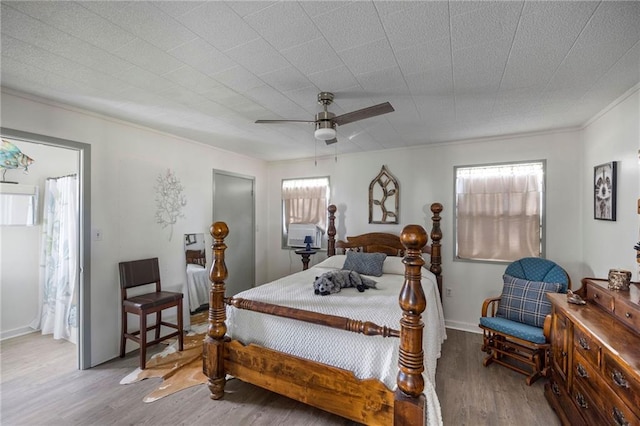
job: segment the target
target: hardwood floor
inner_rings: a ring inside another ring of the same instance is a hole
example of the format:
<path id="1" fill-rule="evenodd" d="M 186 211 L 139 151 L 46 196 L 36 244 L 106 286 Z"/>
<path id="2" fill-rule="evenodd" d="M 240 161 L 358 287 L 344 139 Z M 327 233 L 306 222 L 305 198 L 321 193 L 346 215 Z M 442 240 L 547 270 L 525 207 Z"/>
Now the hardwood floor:
<path id="1" fill-rule="evenodd" d="M 136 367 L 138 362 L 138 351 L 85 371 L 75 370 L 75 345 L 34 334 L 2 341 L 0 349 L 0 424 L 8 426 L 19 425 L 169 425 L 183 424 L 194 425 L 353 425 L 354 423 L 236 380 L 229 381 L 224 401 L 211 401 L 206 386 L 196 386 L 152 403 L 143 403 L 141 399 L 158 385 L 160 379 L 150 379 L 130 385 L 120 385 L 119 381 Z M 480 351 L 481 335 L 463 332 L 450 329 L 438 365 L 436 389 L 439 396 L 445 426 L 454 425 L 560 425 L 558 420 L 543 396 L 543 380 L 530 387 L 526 386 L 523 376 L 505 368 L 494 365 L 484 369 L 481 361 L 485 354 Z"/>

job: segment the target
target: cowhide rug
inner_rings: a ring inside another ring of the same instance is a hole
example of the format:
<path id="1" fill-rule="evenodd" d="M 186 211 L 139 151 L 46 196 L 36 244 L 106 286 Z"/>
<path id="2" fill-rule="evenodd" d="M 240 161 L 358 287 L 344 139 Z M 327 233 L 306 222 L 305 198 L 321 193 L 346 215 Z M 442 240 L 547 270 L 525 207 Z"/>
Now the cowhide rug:
<path id="1" fill-rule="evenodd" d="M 161 352 L 154 355 L 147 361 L 145 371 L 138 368 L 121 380 L 119 384 L 131 384 L 149 378 L 161 377 L 163 380 L 160 386 L 143 398 L 143 402 L 152 402 L 171 394 L 190 387 L 207 383 L 207 378 L 202 371 L 202 349 L 207 327 L 206 323 L 192 324 L 192 330 L 184 338 L 184 348 L 182 352 L 177 350 L 178 344 L 177 340 L 169 345 Z"/>

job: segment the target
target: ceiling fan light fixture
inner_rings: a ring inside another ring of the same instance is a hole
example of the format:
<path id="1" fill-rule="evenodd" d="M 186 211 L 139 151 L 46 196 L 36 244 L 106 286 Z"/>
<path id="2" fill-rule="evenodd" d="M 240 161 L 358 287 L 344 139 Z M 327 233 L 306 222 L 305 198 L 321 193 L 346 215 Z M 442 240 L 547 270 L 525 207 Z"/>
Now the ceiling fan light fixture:
<path id="1" fill-rule="evenodd" d="M 314 133 L 315 138 L 321 140 L 325 141 L 333 139 L 336 137 L 336 133 L 335 126 L 331 121 L 323 121 L 316 122 L 316 129 Z"/>
<path id="2" fill-rule="evenodd" d="M 334 139 L 336 136 L 336 130 L 333 128 L 319 128 L 315 130 L 314 135 L 316 139 L 322 140 L 324 141 Z"/>

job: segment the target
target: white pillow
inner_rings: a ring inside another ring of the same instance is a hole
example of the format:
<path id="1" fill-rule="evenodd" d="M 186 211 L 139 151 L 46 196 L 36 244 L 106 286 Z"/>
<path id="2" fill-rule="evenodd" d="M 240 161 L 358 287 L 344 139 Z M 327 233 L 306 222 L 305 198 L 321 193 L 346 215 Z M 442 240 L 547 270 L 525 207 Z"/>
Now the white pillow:
<path id="1" fill-rule="evenodd" d="M 383 274 L 387 274 L 404 275 L 405 271 L 405 266 L 402 261 L 404 257 L 396 256 L 387 256 L 384 262 L 383 267 Z M 429 270 L 430 265 L 427 262 L 423 267 L 421 273 L 422 277 L 432 280 L 434 282 L 436 282 L 436 278 L 434 274 Z"/>
<path id="2" fill-rule="evenodd" d="M 316 267 L 331 268 L 342 269 L 343 266 L 346 258 L 346 255 L 335 255 L 330 257 L 329 257 L 315 265 Z"/>
<path id="3" fill-rule="evenodd" d="M 402 263 L 403 257 L 395 256 L 387 256 L 383 264 L 383 274 L 387 274 L 404 275 L 405 269 L 405 265 Z"/>

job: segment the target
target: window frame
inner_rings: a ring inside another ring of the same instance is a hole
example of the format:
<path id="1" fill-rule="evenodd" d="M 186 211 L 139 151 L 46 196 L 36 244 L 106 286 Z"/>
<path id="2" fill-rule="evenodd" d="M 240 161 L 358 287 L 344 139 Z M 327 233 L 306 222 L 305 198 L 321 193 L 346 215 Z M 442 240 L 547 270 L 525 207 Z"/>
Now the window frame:
<path id="1" fill-rule="evenodd" d="M 288 235 L 285 223 L 285 201 L 282 197 L 282 191 L 285 181 L 304 180 L 309 180 L 326 179 L 327 185 L 327 202 L 325 208 L 325 213 L 328 217 L 327 209 L 330 204 L 331 188 L 331 183 L 329 174 L 324 176 L 315 176 L 303 177 L 285 178 L 281 179 L 280 192 L 280 200 L 281 212 L 280 217 L 281 239 L 281 248 L 287 250 L 293 249 L 287 245 Z M 320 251 L 326 250 L 327 246 L 327 231 L 326 228 L 322 238 Z M 327 225 L 328 227 L 328 220 Z"/>
<path id="2" fill-rule="evenodd" d="M 453 202 L 454 206 L 453 211 L 453 262 L 483 263 L 488 264 L 503 264 L 507 265 L 513 262 L 509 260 L 476 259 L 470 258 L 462 258 L 458 256 L 458 206 L 457 197 L 458 199 L 457 184 L 458 170 L 463 169 L 484 168 L 506 166 L 536 164 L 540 164 L 542 168 L 542 185 L 540 223 L 540 258 L 546 258 L 546 208 L 547 204 L 546 200 L 547 186 L 547 163 L 546 159 L 540 159 L 536 160 L 526 160 L 502 162 L 496 162 L 454 166 L 453 173 Z"/>

